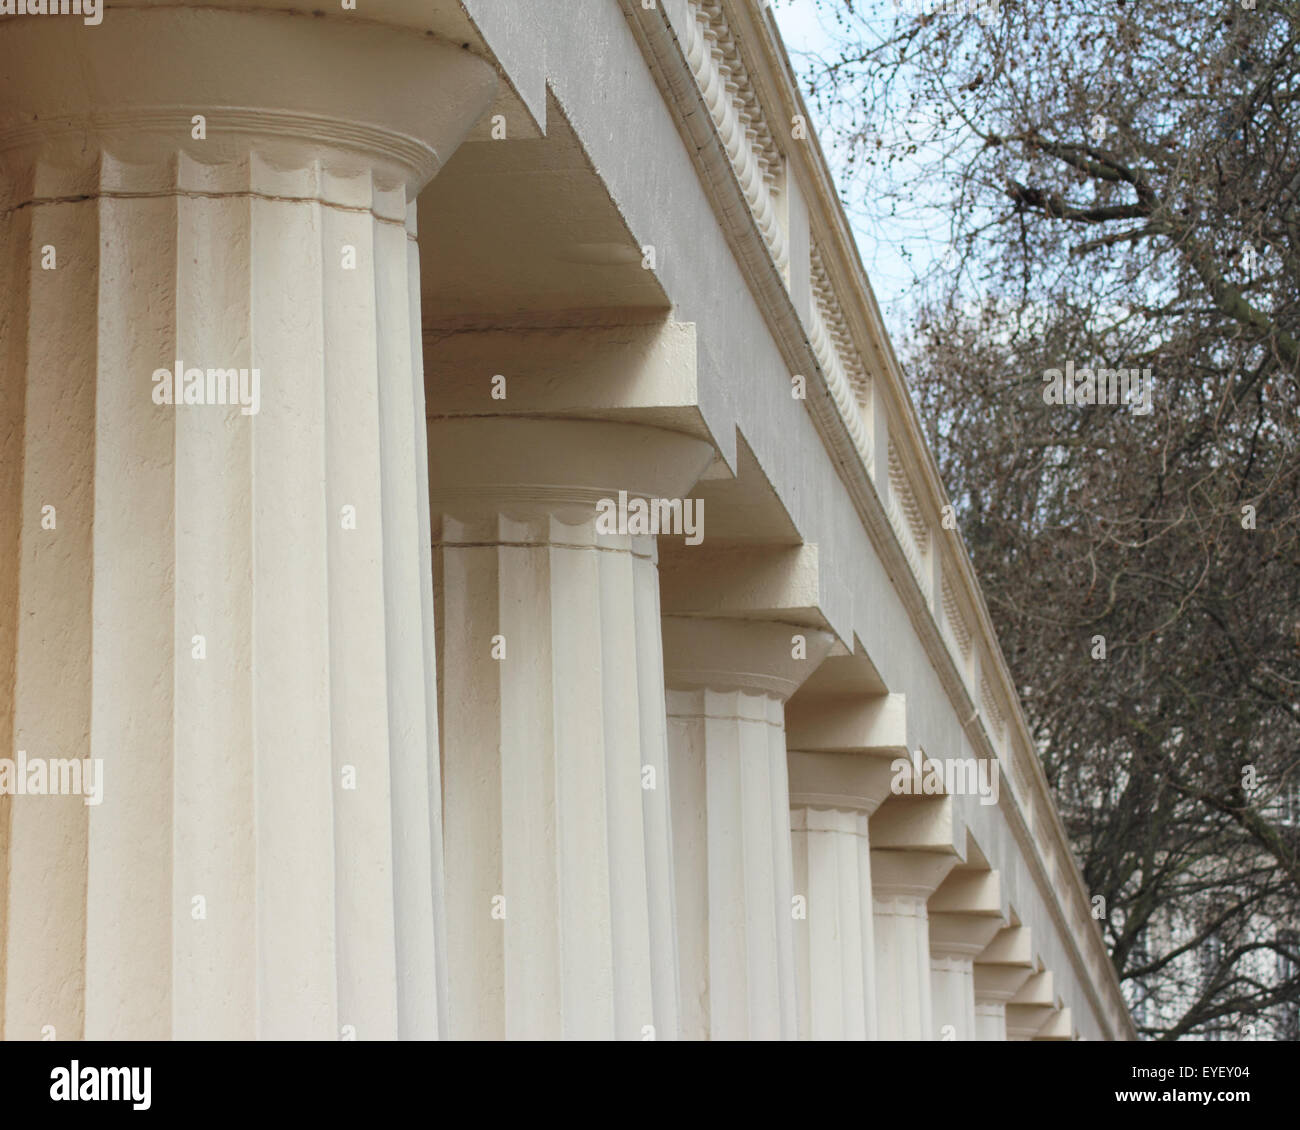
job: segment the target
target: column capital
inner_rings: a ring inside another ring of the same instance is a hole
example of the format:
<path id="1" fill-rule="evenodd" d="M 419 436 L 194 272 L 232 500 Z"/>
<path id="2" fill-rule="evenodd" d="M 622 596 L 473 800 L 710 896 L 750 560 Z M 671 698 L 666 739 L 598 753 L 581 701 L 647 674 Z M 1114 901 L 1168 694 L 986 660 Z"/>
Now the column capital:
<path id="1" fill-rule="evenodd" d="M 498 515 L 524 520 L 553 517 L 574 524 L 589 522 L 598 504 L 611 503 L 612 525 L 626 524 L 628 532 L 611 536 L 648 536 L 662 531 L 648 525 L 642 531 L 638 514 L 649 500 L 686 501 L 680 497 L 689 491 L 712 459 L 713 446 L 695 437 L 643 425 L 584 420 L 482 417 L 429 419 L 430 496 L 434 513 L 451 514 L 471 528 L 459 540 L 476 540 L 475 531 L 484 519 L 495 525 Z M 657 509 L 660 524 L 675 512 Z M 685 513 L 679 509 L 675 520 L 685 520 Z"/>
<path id="2" fill-rule="evenodd" d="M 1002 911 L 1000 882 L 998 871 L 966 864 L 955 869 L 928 901 L 931 953 L 938 957 L 957 959 L 969 964 L 983 951 L 1006 923 Z"/>
<path id="3" fill-rule="evenodd" d="M 785 701 L 810 676 L 835 643 L 831 633 L 798 625 L 765 621 L 667 616 L 663 621 L 666 684 L 671 690 L 739 690 L 770 695 Z"/>
<path id="4" fill-rule="evenodd" d="M 831 832 L 855 836 L 866 842 L 868 833 L 865 815 L 842 807 L 811 807 L 800 805 L 792 801 L 791 820 L 791 831 Z"/>
<path id="5" fill-rule="evenodd" d="M 257 191 L 371 208 L 370 190 L 357 179 L 374 173 L 379 194 L 396 189 L 405 197 L 396 218 L 406 222 L 405 204 L 438 170 L 492 101 L 499 79 L 487 61 L 447 41 L 370 22 L 308 18 L 277 11 L 151 7 L 110 9 L 102 23 L 92 27 L 75 18 L 5 20 L 0 28 L 8 63 L 0 77 L 0 163 L 17 151 L 40 154 L 39 169 L 9 190 L 21 200 L 82 193 L 105 178 L 116 191 Z M 203 136 L 195 137 L 194 115 L 204 116 Z M 100 172 L 101 161 L 113 167 L 107 179 Z M 160 158 L 175 168 L 159 170 Z"/>
<path id="6" fill-rule="evenodd" d="M 987 1002 L 991 1004 L 1006 1004 L 1016 995 L 1033 973 L 1032 969 L 1027 967 L 988 965 L 976 960 L 974 967 L 975 994 L 977 1002 Z"/>
<path id="7" fill-rule="evenodd" d="M 876 848 L 942 854 L 951 858 L 954 866 L 960 861 L 957 845 L 960 835 L 954 816 L 952 798 L 948 796 L 917 797 L 891 795 L 873 816 L 871 834 Z"/>
<path id="8" fill-rule="evenodd" d="M 790 800 L 792 808 L 834 809 L 856 812 L 868 817 L 890 796 L 890 783 L 893 776 L 890 760 L 877 756 L 812 752 L 790 749 L 788 753 Z"/>
<path id="9" fill-rule="evenodd" d="M 974 978 L 976 1001 L 1002 1006 L 1011 1001 L 1022 989 L 1035 972 L 1031 933 L 1028 927 L 1013 925 L 1002 928 L 978 956 L 974 966 Z"/>
<path id="10" fill-rule="evenodd" d="M 898 900 L 926 902 L 958 861 L 956 857 L 942 852 L 879 850 L 873 848 L 871 852 L 872 883 L 876 901 L 882 903 Z"/>
<path id="11" fill-rule="evenodd" d="M 1009 1002 L 1005 1007 L 1007 1038 L 1014 1041 L 1026 1041 L 1036 1038 L 1039 1032 L 1049 1021 L 1054 1011 L 1054 1006 L 1032 1005 L 1020 1005 Z"/>
<path id="12" fill-rule="evenodd" d="M 929 911 L 931 952 L 934 956 L 960 959 L 971 963 L 1003 925 L 1000 918 L 968 914 L 935 912 L 932 903 Z"/>
<path id="13" fill-rule="evenodd" d="M 1034 964 L 1031 932 L 1029 928 L 1021 925 L 1011 925 L 1003 928 L 990 942 L 978 959 L 980 964 L 995 966 L 1017 966 L 1032 971 Z"/>

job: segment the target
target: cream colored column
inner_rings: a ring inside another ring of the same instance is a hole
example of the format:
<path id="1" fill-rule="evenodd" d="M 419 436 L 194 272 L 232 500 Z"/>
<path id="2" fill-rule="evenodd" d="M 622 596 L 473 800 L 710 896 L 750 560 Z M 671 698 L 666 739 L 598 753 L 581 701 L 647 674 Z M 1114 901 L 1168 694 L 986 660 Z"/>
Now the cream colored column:
<path id="1" fill-rule="evenodd" d="M 812 695 L 808 685 L 787 708 L 787 733 L 796 893 L 807 898 L 806 917 L 795 922 L 796 961 L 799 978 L 799 1036 L 804 1040 L 875 1040 L 878 1029 L 869 818 L 890 794 L 892 757 L 906 752 L 904 703 L 901 695 Z M 829 658 L 821 669 L 831 675 L 852 671 L 853 656 Z"/>
<path id="2" fill-rule="evenodd" d="M 86 807 L 78 796 L 22 796 L 0 805 L 4 852 L 0 934 L 5 1038 L 389 1038 L 439 1035 L 440 830 L 425 472 L 413 199 L 492 99 L 494 69 L 458 46 L 353 20 L 207 9 L 114 7 L 95 28 L 72 18 L 0 20 L 0 291 L 0 729 L 7 756 L 103 759 L 103 804 Z M 155 375 L 177 364 L 202 372 L 187 403 L 165 404 Z M 246 370 L 241 403 L 217 403 L 218 369 Z"/>
<path id="3" fill-rule="evenodd" d="M 1004 1041 L 1008 1038 L 1007 1025 L 1007 1005 L 1033 973 L 1030 932 L 1026 927 L 1011 925 L 999 931 L 976 959 L 973 968 L 975 1006 L 976 1040 Z"/>
<path id="4" fill-rule="evenodd" d="M 931 944 L 932 1003 L 935 1038 L 942 1041 L 964 1041 L 974 1039 L 976 1030 L 975 1009 L 971 955 L 964 947 L 957 948 L 951 943 L 946 946 L 936 946 L 932 930 Z"/>
<path id="5" fill-rule="evenodd" d="M 1005 1041 L 1007 1037 L 1006 1032 L 1006 1001 L 991 999 L 977 991 L 975 1009 L 975 1021 L 976 1039 L 982 1041 Z"/>
<path id="6" fill-rule="evenodd" d="M 805 915 L 795 922 L 796 965 L 799 989 L 798 1035 L 802 1039 L 829 1040 L 874 1040 L 876 1031 L 870 860 L 867 812 L 846 807 L 824 808 L 804 804 L 792 793 L 791 823 L 795 892 L 806 900 Z"/>
<path id="7" fill-rule="evenodd" d="M 933 1040 L 938 1035 L 933 1025 L 931 958 L 927 901 L 958 861 L 951 848 L 951 800 L 945 797 L 919 799 L 901 796 L 887 800 L 872 819 L 872 869 L 879 1039 L 886 1040 Z"/>
<path id="8" fill-rule="evenodd" d="M 652 536 L 598 530 L 597 503 L 618 496 L 680 498 L 713 457 L 710 444 L 684 435 L 636 425 L 577 421 L 482 418 L 432 420 L 429 434 L 442 678 L 440 684 L 448 889 L 450 1030 L 456 1038 L 675 1038 L 678 1030 L 668 784 L 656 546 Z"/>
<path id="9" fill-rule="evenodd" d="M 833 644 L 830 634 L 792 624 L 668 616 L 663 623 L 668 710 L 673 829 L 682 994 L 682 1036 L 691 1039 L 794 1039 L 797 1034 L 797 996 L 793 930 L 794 889 L 783 703 L 814 670 Z"/>
<path id="10" fill-rule="evenodd" d="M 953 871 L 930 899 L 928 905 L 932 978 L 932 997 L 934 1028 L 938 1040 L 968 1041 L 978 1038 L 973 962 L 1005 924 L 1000 905 L 1000 888 L 997 872 L 968 864 Z"/>

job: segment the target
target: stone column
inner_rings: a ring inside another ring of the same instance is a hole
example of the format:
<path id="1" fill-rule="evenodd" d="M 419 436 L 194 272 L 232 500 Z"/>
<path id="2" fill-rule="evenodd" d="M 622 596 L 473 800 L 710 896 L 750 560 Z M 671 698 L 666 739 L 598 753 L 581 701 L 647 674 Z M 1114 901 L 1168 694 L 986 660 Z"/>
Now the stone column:
<path id="1" fill-rule="evenodd" d="M 953 871 L 930 899 L 928 905 L 932 973 L 933 1013 L 936 1038 L 965 1041 L 977 1039 L 976 1006 L 973 962 L 1004 926 L 998 872 L 969 863 Z M 968 839 L 968 854 L 973 852 L 973 841 Z"/>
<path id="2" fill-rule="evenodd" d="M 797 996 L 794 945 L 794 889 L 783 703 L 815 669 L 834 642 L 828 632 L 782 623 L 669 616 L 664 621 L 673 833 L 682 993 L 682 1036 L 694 1039 L 794 1039 L 797 1034 Z"/>
<path id="3" fill-rule="evenodd" d="M 977 988 L 975 1011 L 975 1019 L 976 1039 L 982 1041 L 1006 1041 L 1006 1026 L 1005 1001 L 991 999 L 985 994 L 981 994 Z"/>
<path id="4" fill-rule="evenodd" d="M 930 914 L 930 940 L 933 981 L 933 1012 L 936 1036 L 940 1039 L 970 1040 L 980 1038 L 976 1017 L 977 1007 L 973 960 L 1001 927 L 1001 920 L 960 914 Z"/>
<path id="5" fill-rule="evenodd" d="M 488 418 L 431 420 L 429 436 L 437 586 L 448 915 L 454 927 L 449 950 L 450 1028 L 455 1038 L 675 1038 L 678 1030 L 666 730 L 655 537 L 608 531 L 599 513 L 601 499 L 680 498 L 713 457 L 709 443 L 669 431 L 618 422 Z"/>
<path id="6" fill-rule="evenodd" d="M 872 868 L 879 1038 L 883 1040 L 933 1040 L 938 1035 L 933 1026 L 931 959 L 927 902 L 958 861 L 951 848 L 951 798 L 943 797 L 919 799 L 899 795 L 886 801 L 872 819 Z"/>
<path id="7" fill-rule="evenodd" d="M 893 757 L 906 754 L 904 702 L 901 695 L 812 694 L 813 686 L 806 685 L 786 712 L 796 893 L 807 898 L 806 918 L 795 922 L 796 961 L 799 977 L 799 1034 L 801 1039 L 875 1040 L 878 1029 L 869 818 L 890 794 Z M 814 681 L 846 679 L 853 675 L 853 657 L 833 657 L 826 661 Z"/>
<path id="8" fill-rule="evenodd" d="M 175 7 L 109 10 L 100 27 L 67 17 L 0 20 L 0 469 L 0 732 L 6 757 L 103 759 L 103 803 L 86 807 L 79 796 L 23 796 L 0 802 L 4 846 L 0 906 L 4 1038 L 363 1038 L 438 1035 L 441 873 L 431 608 L 413 199 L 492 100 L 496 74 L 481 58 L 425 36 L 341 20 Z"/>
<path id="9" fill-rule="evenodd" d="M 1001 929 L 974 961 L 973 972 L 975 1002 L 976 1040 L 1006 1041 L 1007 1037 L 1007 1005 L 1033 973 L 1030 931 L 1024 927 L 1012 925 Z"/>

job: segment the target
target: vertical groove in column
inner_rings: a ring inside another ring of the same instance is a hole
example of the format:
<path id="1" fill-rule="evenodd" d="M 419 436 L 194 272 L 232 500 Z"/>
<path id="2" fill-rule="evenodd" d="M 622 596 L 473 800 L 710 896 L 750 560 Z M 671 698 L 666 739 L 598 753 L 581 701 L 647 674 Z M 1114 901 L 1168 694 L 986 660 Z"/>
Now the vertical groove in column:
<path id="1" fill-rule="evenodd" d="M 666 690 L 673 859 L 674 900 L 681 987 L 680 1037 L 700 1041 L 708 1039 L 711 1029 L 710 958 L 710 918 L 708 850 L 708 793 L 704 719 L 706 690 Z"/>
<path id="2" fill-rule="evenodd" d="M 770 736 L 765 729 L 767 698 L 740 694 L 732 697 L 738 735 L 739 805 L 742 831 L 740 865 L 743 873 L 744 909 L 744 951 L 750 1039 L 778 1039 L 786 997 L 780 976 L 781 918 L 779 869 L 780 829 L 785 828 L 788 847 L 788 799 L 784 806 L 780 828 L 775 822 Z M 793 930 L 787 902 L 785 916 L 791 938 Z"/>
<path id="3" fill-rule="evenodd" d="M 329 712 L 333 816 L 337 951 L 338 1024 L 359 1039 L 395 1039 L 399 1036 L 396 942 L 392 888 L 395 868 L 390 823 L 391 783 L 389 760 L 388 673 L 384 570 L 385 527 L 378 451 L 382 446 L 380 416 L 382 358 L 378 352 L 378 275 L 382 254 L 373 237 L 375 225 L 370 215 L 322 209 L 321 252 L 324 309 L 325 517 L 328 547 L 330 667 Z M 354 248 L 355 268 L 344 268 L 343 247 Z"/>
<path id="4" fill-rule="evenodd" d="M 496 844 L 481 844 L 481 850 L 499 851 L 499 869 L 475 901 L 474 913 L 488 914 L 488 901 L 498 892 L 505 900 L 506 918 L 492 924 L 503 933 L 502 979 L 478 984 L 470 991 L 488 993 L 500 1001 L 502 1030 L 508 1039 L 558 1039 L 563 1033 L 563 933 L 557 907 L 561 894 L 557 863 L 558 755 L 553 718 L 555 689 L 552 659 L 552 558 L 546 545 L 526 524 L 502 517 L 493 522 L 496 540 L 513 543 L 489 550 L 498 560 L 497 589 L 478 605 L 470 628 L 476 646 L 488 651 L 493 635 L 500 635 L 507 657 L 500 665 L 500 698 L 494 703 L 483 703 L 482 728 L 497 739 L 497 756 L 478 772 L 496 768 L 500 775 L 500 824 L 489 830 Z M 472 751 L 449 736 L 444 747 L 446 760 L 460 762 L 458 774 L 468 771 L 463 761 Z M 464 821 L 461 809 L 471 798 L 452 794 L 448 775 L 447 812 Z"/>
<path id="5" fill-rule="evenodd" d="M 426 767 L 431 879 L 437 884 L 433 899 L 437 1029 L 440 1035 L 449 1032 L 448 1009 L 448 974 L 441 764 L 440 752 L 437 653 L 432 536 L 422 331 L 420 262 L 417 235 L 417 200 L 411 199 L 406 203 L 406 251 L 409 346 L 412 368 L 411 398 L 413 407 L 410 423 L 414 436 L 418 557 L 420 593 L 422 660 L 422 684 L 424 688 Z"/>
<path id="6" fill-rule="evenodd" d="M 173 933 L 173 994 L 170 1036 L 182 1039 L 234 1039 L 254 1036 L 256 1012 L 253 820 L 251 598 L 252 560 L 250 498 L 253 418 L 236 406 L 213 405 L 173 407 L 148 404 L 148 410 L 175 423 L 174 507 L 176 512 L 174 638 L 173 880 L 169 894 Z M 252 217 L 248 198 L 237 196 L 210 198 L 177 197 L 176 349 L 160 338 L 154 368 L 171 368 L 176 359 L 196 368 L 250 368 L 248 268 Z M 212 172 L 181 156 L 181 182 L 211 187 Z M 147 401 L 146 373 L 133 373 L 131 383 Z M 193 899 L 204 899 L 206 917 L 195 918 Z"/>
<path id="7" fill-rule="evenodd" d="M 151 373 L 168 362 L 158 354 L 176 344 L 178 263 L 177 198 L 170 196 L 154 199 L 99 199 L 99 347 L 95 429 L 92 705 L 90 755 L 104 760 L 105 800 L 90 811 L 87 853 L 85 1035 L 92 1039 L 169 1037 L 172 1007 L 173 949 L 172 857 L 175 630 L 175 415 L 153 404 Z M 103 156 L 100 185 L 107 191 L 139 187 L 138 171 Z"/>
<path id="8" fill-rule="evenodd" d="M 771 829 L 770 838 L 773 854 L 774 904 L 776 915 L 776 971 L 780 1010 L 780 1034 L 782 1039 L 793 1039 L 797 1032 L 797 978 L 795 969 L 793 903 L 794 888 L 787 759 L 784 720 L 784 703 L 775 697 L 765 695 L 766 728 Z"/>
<path id="9" fill-rule="evenodd" d="M 645 821 L 641 779 L 643 756 L 639 676 L 643 647 L 636 596 L 636 564 L 630 537 L 619 537 L 620 551 L 593 553 L 598 568 L 600 605 L 598 621 L 601 629 L 601 685 L 608 858 L 611 873 L 621 878 L 608 884 L 611 915 L 611 963 L 619 962 L 618 976 L 613 978 L 614 1004 L 613 1031 L 621 1036 L 639 1035 L 645 1026 L 654 1027 L 650 905 L 647 897 L 650 883 L 644 831 Z"/>
<path id="10" fill-rule="evenodd" d="M 503 802 L 501 706 L 505 665 L 524 658 L 527 640 L 511 637 L 504 660 L 492 658 L 492 632 L 483 632 L 484 610 L 498 608 L 500 550 L 483 546 L 447 549 L 434 555 L 437 632 L 440 646 L 439 692 L 443 703 L 438 728 L 444 749 L 458 751 L 459 757 L 442 756 L 442 792 L 448 803 L 443 823 L 445 865 L 449 879 L 446 912 L 457 928 L 448 936 L 448 1021 L 452 1036 L 469 1039 L 500 1039 L 505 1037 L 504 987 L 507 982 L 504 924 L 492 916 L 492 897 L 501 895 Z"/>
<path id="11" fill-rule="evenodd" d="M 742 1039 L 758 1024 L 750 1016 L 749 982 L 752 957 L 747 906 L 752 888 L 745 864 L 749 850 L 749 823 L 744 816 L 741 759 L 744 755 L 741 726 L 734 714 L 736 695 L 704 691 L 702 705 L 706 713 L 699 723 L 704 735 L 699 743 L 705 755 L 706 793 L 706 857 L 708 902 L 710 1037 L 714 1039 Z"/>
<path id="12" fill-rule="evenodd" d="M 642 833 L 648 900 L 648 925 L 654 1018 L 657 1039 L 679 1039 L 680 1034 L 677 934 L 674 923 L 674 878 L 672 854 L 671 775 L 669 760 L 656 542 L 650 537 L 633 539 L 635 554 L 631 560 L 637 656 L 637 689 L 641 761 L 654 772 L 656 788 L 641 789 Z"/>
<path id="13" fill-rule="evenodd" d="M 254 606 L 253 659 L 257 869 L 258 1035 L 263 1038 L 337 1038 L 337 1005 L 329 691 L 330 663 L 326 476 L 323 311 L 320 207 L 259 198 L 252 201 L 252 357 L 261 370 L 261 409 L 254 434 L 253 467 L 254 547 Z M 270 195 L 317 195 L 318 168 L 280 174 L 255 159 L 254 187 Z"/>
<path id="14" fill-rule="evenodd" d="M 397 992 L 400 1036 L 427 1040 L 438 1036 L 438 984 L 434 902 L 441 897 L 441 876 L 433 870 L 438 846 L 431 843 L 430 782 L 437 750 L 429 745 L 428 687 L 425 681 L 424 580 L 420 574 L 419 507 L 418 479 L 427 475 L 427 463 L 417 462 L 416 429 L 425 425 L 413 389 L 419 376 L 411 348 L 413 336 L 407 234 L 404 224 L 373 222 L 379 379 L 380 462 L 382 489 L 382 551 L 387 640 L 389 752 L 392 782 L 393 894 L 396 929 Z M 385 212 L 406 216 L 405 188 L 375 191 L 376 200 L 389 197 Z"/>
<path id="15" fill-rule="evenodd" d="M 29 207 L 0 217 L 0 258 L 10 296 L 0 312 L 0 544 L 6 568 L 0 569 L 0 598 L 11 615 L 0 615 L 0 727 L 6 740 L 1 757 L 90 757 L 93 533 L 100 217 L 94 201 Z M 40 1039 L 47 1025 L 60 1040 L 84 1035 L 87 807 L 78 796 L 4 796 L 0 801 L 5 870 L 0 906 L 3 989 L 0 1033 L 6 1039 Z M 54 246 L 57 269 L 42 270 L 42 248 Z M 42 528 L 44 506 L 53 506 L 54 529 Z M 43 183 L 44 169 L 38 166 L 29 173 L 32 184 Z"/>
<path id="16" fill-rule="evenodd" d="M 597 554 L 589 550 L 568 547 L 591 535 L 551 518 L 549 615 L 551 623 L 556 784 L 556 852 L 560 923 L 563 1033 L 564 1038 L 611 1038 L 615 1029 L 611 865 L 608 834 L 605 720 L 612 705 L 605 698 L 604 666 L 615 658 L 604 654 L 602 599 Z"/>

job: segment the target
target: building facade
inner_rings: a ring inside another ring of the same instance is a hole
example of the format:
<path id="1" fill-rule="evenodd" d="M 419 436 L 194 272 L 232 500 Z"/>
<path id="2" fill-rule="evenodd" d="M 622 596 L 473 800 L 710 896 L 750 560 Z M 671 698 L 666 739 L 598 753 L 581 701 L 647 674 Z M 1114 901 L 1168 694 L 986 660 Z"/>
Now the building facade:
<path id="1" fill-rule="evenodd" d="M 0 1035 L 6 1038 L 1128 1039 L 1133 1029 L 961 542 L 771 15 L 758 0 L 239 0 L 193 8 L 141 1 L 100 10 L 32 1 L 0 21 L 0 734 L 12 755 L 0 810 Z"/>

